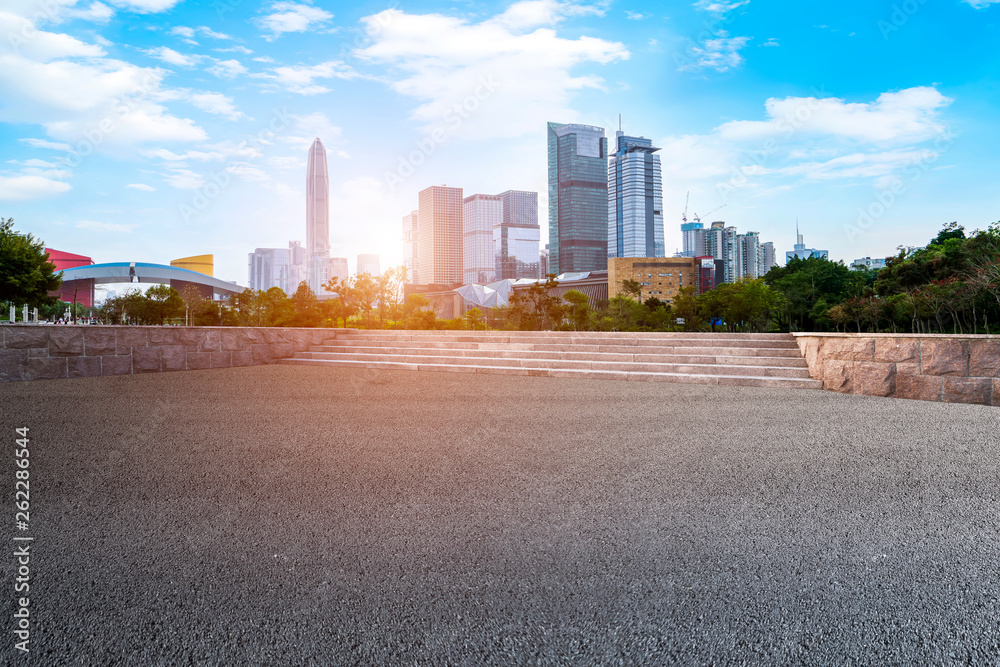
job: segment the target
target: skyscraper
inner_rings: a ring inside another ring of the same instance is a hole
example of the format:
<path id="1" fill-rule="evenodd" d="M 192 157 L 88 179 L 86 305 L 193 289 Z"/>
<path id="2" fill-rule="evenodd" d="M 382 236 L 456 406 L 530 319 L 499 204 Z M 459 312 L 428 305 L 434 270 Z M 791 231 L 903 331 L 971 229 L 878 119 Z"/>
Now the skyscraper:
<path id="1" fill-rule="evenodd" d="M 419 192 L 418 262 L 417 266 L 421 282 L 427 284 L 451 284 L 463 282 L 463 188 L 451 188 L 444 186 L 432 186 Z"/>
<path id="2" fill-rule="evenodd" d="M 736 268 L 735 279 L 746 278 L 755 279 L 760 277 L 760 253 L 759 234 L 755 232 L 749 232 L 736 235 Z"/>
<path id="3" fill-rule="evenodd" d="M 737 270 L 736 259 L 736 227 L 726 227 L 725 222 L 718 221 L 712 223 L 706 237 L 706 255 L 709 255 L 722 262 L 722 271 L 716 271 L 716 284 L 735 282 Z"/>
<path id="4" fill-rule="evenodd" d="M 306 183 L 306 249 L 309 265 L 309 286 L 317 293 L 322 292 L 323 277 L 328 271 L 328 264 L 325 260 L 329 257 L 329 175 L 325 148 L 320 139 L 316 138 L 309 150 Z"/>
<path id="5" fill-rule="evenodd" d="M 494 259 L 493 239 L 495 230 L 500 228 L 503 218 L 503 201 L 499 195 L 474 194 L 464 199 L 463 204 L 463 283 L 468 284 L 483 284 L 496 281 L 496 270 Z"/>
<path id="6" fill-rule="evenodd" d="M 502 223 L 493 229 L 493 246 L 496 280 L 528 278 L 537 278 L 542 271 L 539 266 L 540 256 L 540 227 L 538 221 L 538 197 L 536 192 L 509 190 L 498 195 L 502 201 Z"/>
<path id="7" fill-rule="evenodd" d="M 777 263 L 776 253 L 774 243 L 769 241 L 761 244 L 761 276 L 766 275 Z"/>
<path id="8" fill-rule="evenodd" d="M 419 218 L 418 211 L 414 210 L 409 214 L 403 217 L 402 221 L 403 231 L 403 262 L 407 272 L 406 281 L 412 283 L 419 284 L 419 273 L 417 269 L 418 255 L 418 226 Z"/>
<path id="9" fill-rule="evenodd" d="M 659 156 L 654 153 L 660 149 L 652 146 L 652 141 L 644 138 L 627 136 L 619 130 L 616 134 L 616 152 L 610 156 L 608 168 L 608 257 L 665 257 L 662 211 L 662 182 Z"/>
<path id="10" fill-rule="evenodd" d="M 801 259 L 807 259 L 813 257 L 825 259 L 829 259 L 829 254 L 827 250 L 821 250 L 810 248 L 806 248 L 802 234 L 798 230 L 798 222 L 796 222 L 797 242 L 794 246 L 793 251 L 786 251 L 786 262 L 796 258 Z"/>
<path id="11" fill-rule="evenodd" d="M 600 271 L 606 270 L 608 247 L 608 190 L 607 164 L 608 150 L 603 128 L 576 124 L 564 124 L 549 122 L 547 126 L 548 191 L 549 221 L 549 273 Z"/>

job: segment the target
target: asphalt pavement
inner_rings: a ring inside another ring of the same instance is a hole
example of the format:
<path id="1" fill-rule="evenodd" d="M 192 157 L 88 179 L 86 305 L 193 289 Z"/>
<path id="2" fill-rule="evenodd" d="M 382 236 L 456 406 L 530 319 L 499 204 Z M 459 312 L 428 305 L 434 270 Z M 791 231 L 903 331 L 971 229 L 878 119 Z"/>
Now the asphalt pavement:
<path id="1" fill-rule="evenodd" d="M 30 654 L 16 650 L 18 556 L 1 556 L 0 663 L 44 665 L 309 664 L 321 665 L 642 664 L 998 664 L 1000 658 L 1000 409 L 791 390 L 280 365 L 0 385 L 0 423 L 8 452 L 1 465 L 8 554 L 30 541 Z M 14 525 L 17 427 L 29 427 L 30 523 L 24 531 Z"/>

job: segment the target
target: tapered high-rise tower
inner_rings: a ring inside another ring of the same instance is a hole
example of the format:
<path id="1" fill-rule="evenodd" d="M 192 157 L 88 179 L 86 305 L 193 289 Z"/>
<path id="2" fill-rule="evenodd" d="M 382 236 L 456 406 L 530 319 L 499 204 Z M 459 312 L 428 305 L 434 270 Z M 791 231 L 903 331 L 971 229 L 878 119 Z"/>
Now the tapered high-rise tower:
<path id="1" fill-rule="evenodd" d="M 308 284 L 317 293 L 321 291 L 323 283 L 328 279 L 329 257 L 329 174 L 325 147 L 320 139 L 316 138 L 309 151 L 306 184 L 306 249 L 309 265 Z"/>

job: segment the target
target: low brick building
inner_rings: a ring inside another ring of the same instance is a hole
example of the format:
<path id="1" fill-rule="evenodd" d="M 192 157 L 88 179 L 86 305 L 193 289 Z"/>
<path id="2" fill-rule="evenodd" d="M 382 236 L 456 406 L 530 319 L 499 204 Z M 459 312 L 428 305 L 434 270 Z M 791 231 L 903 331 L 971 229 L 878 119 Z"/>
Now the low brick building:
<path id="1" fill-rule="evenodd" d="M 641 302 L 653 297 L 670 304 L 681 287 L 697 287 L 696 258 L 674 258 L 608 258 L 608 297 L 612 298 L 623 293 L 622 286 L 625 280 L 634 280 L 641 285 Z"/>

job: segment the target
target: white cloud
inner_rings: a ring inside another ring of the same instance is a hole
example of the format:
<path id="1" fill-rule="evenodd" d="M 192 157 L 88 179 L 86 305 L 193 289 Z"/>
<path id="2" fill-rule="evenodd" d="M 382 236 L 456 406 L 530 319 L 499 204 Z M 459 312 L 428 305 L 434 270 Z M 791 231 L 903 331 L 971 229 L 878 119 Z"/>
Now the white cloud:
<path id="1" fill-rule="evenodd" d="M 77 223 L 75 227 L 91 231 L 121 233 L 131 233 L 137 225 L 131 224 L 123 224 L 107 223 L 98 221 L 82 220 Z"/>
<path id="2" fill-rule="evenodd" d="M 883 93 L 873 103 L 848 103 L 839 98 L 793 97 L 780 99 L 772 98 L 764 102 L 768 118 L 764 121 L 733 121 L 717 128 L 721 137 L 733 140 L 758 139 L 785 134 L 793 127 L 797 133 L 831 136 L 865 142 L 886 143 L 910 143 L 925 140 L 944 133 L 945 127 L 939 118 L 939 112 L 953 101 L 932 87 L 915 87 L 899 91 Z"/>
<path id="3" fill-rule="evenodd" d="M 650 15 L 632 11 L 626 10 L 625 13 L 627 19 L 632 20 L 644 20 L 650 17 Z"/>
<path id="4" fill-rule="evenodd" d="M 758 46 L 765 47 L 779 47 L 780 45 L 778 38 L 771 37 L 765 42 Z"/>
<path id="5" fill-rule="evenodd" d="M 273 81 L 290 92 L 306 95 L 320 94 L 330 92 L 329 88 L 313 83 L 318 79 L 329 79 L 333 78 L 347 80 L 357 78 L 359 74 L 343 61 L 329 61 L 312 66 L 300 65 L 271 68 L 268 73 L 254 74 L 253 77 L 267 79 Z"/>
<path id="6" fill-rule="evenodd" d="M 139 13 L 156 13 L 165 11 L 171 8 L 180 2 L 180 0 L 110 0 L 113 5 Z"/>
<path id="7" fill-rule="evenodd" d="M 147 192 L 151 192 L 156 191 L 156 188 L 152 186 L 145 184 L 138 183 L 134 184 L 130 184 L 126 185 L 127 188 L 131 188 L 142 191 Z"/>
<path id="8" fill-rule="evenodd" d="M 269 8 L 270 13 L 254 19 L 254 23 L 262 30 L 266 32 L 265 39 L 274 40 L 286 33 L 313 31 L 325 26 L 335 15 L 322 9 L 306 4 L 291 2 L 273 2 Z"/>
<path id="9" fill-rule="evenodd" d="M 0 11 L 0 34 L 4 35 L 4 39 L 0 41 L 0 55 L 18 56 L 44 62 L 61 57 L 73 57 L 96 58 L 106 55 L 104 49 L 97 45 L 89 44 L 66 34 L 38 30 L 31 20 L 11 13 Z"/>
<path id="10" fill-rule="evenodd" d="M 191 160 L 200 161 L 206 161 L 221 160 L 225 158 L 225 153 L 214 151 L 210 152 L 191 150 L 180 153 L 176 153 L 167 149 L 161 148 L 142 151 L 142 155 L 152 158 L 156 158 L 170 162 L 183 162 Z"/>
<path id="11" fill-rule="evenodd" d="M 694 5 L 695 8 L 717 14 L 726 14 L 742 6 L 748 5 L 751 0 L 698 0 Z"/>
<path id="12" fill-rule="evenodd" d="M 321 112 L 316 112 L 306 115 L 292 115 L 293 127 L 288 129 L 288 133 L 281 137 L 281 141 L 296 148 L 304 153 L 308 150 L 315 138 L 320 138 L 329 151 L 332 142 L 340 136 L 342 132 L 341 128 L 332 124 L 326 115 Z"/>
<path id="13" fill-rule="evenodd" d="M 10 42 L 0 42 L 0 96 L 4 101 L 0 121 L 42 125 L 51 138 L 74 145 L 85 142 L 92 151 L 148 141 L 204 140 L 204 132 L 190 120 L 171 116 L 159 102 L 172 97 L 161 85 L 164 71 L 154 68 L 144 68 L 104 56 L 103 49 L 68 36 L 37 29 L 33 24 L 28 24 L 37 34 L 23 49 Z M 0 20 L 10 24 L 12 15 L 2 14 Z"/>
<path id="14" fill-rule="evenodd" d="M 238 53 L 245 55 L 249 55 L 254 52 L 250 49 L 241 45 L 233 45 L 235 46 L 224 48 L 217 48 L 213 50 L 220 53 L 225 53 L 229 52 Z"/>
<path id="15" fill-rule="evenodd" d="M 574 120 L 576 115 L 568 103 L 573 93 L 584 88 L 601 88 L 603 81 L 591 74 L 573 75 L 572 69 L 589 63 L 608 64 L 631 56 L 623 44 L 586 36 L 575 39 L 560 38 L 551 26 L 567 15 L 600 11 L 592 8 L 549 2 L 518 2 L 497 17 L 477 23 L 437 14 L 409 14 L 393 9 L 362 19 L 374 41 L 355 54 L 370 62 L 394 68 L 400 75 L 391 86 L 399 93 L 422 101 L 412 114 L 428 131 L 448 125 L 448 132 L 457 136 L 519 136 L 543 126 L 546 120 Z"/>
<path id="16" fill-rule="evenodd" d="M 71 151 L 72 147 L 68 144 L 64 143 L 52 142 L 47 140 L 34 138 L 26 138 L 18 140 L 29 146 L 36 148 L 40 148 L 65 151 Z"/>
<path id="17" fill-rule="evenodd" d="M 232 79 L 248 71 L 246 67 L 236 60 L 225 60 L 221 61 L 217 61 L 211 66 L 205 70 L 217 77 Z"/>
<path id="18" fill-rule="evenodd" d="M 969 5 L 976 9 L 981 9 L 986 8 L 994 4 L 1000 3 L 1000 0 L 963 0 Z"/>
<path id="19" fill-rule="evenodd" d="M 722 72 L 739 67 L 745 61 L 739 52 L 749 41 L 750 37 L 729 37 L 727 31 L 719 31 L 716 38 L 705 40 L 701 46 L 692 46 L 688 53 L 688 61 L 681 65 L 678 70 L 687 71 L 705 69 L 712 69 Z"/>
<path id="20" fill-rule="evenodd" d="M 230 120 L 237 120 L 242 118 L 246 118 L 246 115 L 236 109 L 232 98 L 219 93 L 193 93 L 190 98 L 191 103 L 198 108 L 208 113 L 225 117 Z"/>
<path id="21" fill-rule="evenodd" d="M 72 187 L 64 182 L 37 175 L 21 175 L 10 177 L 0 175 L 0 201 L 21 201 L 51 197 L 69 191 Z"/>
<path id="22" fill-rule="evenodd" d="M 100 2 L 93 2 L 90 6 L 85 9 L 80 9 L 69 7 L 63 10 L 62 15 L 67 18 L 90 21 L 98 23 L 107 23 L 114 14 L 114 10 L 110 7 Z"/>
<path id="23" fill-rule="evenodd" d="M 201 175 L 188 169 L 175 167 L 170 170 L 172 171 L 164 176 L 166 182 L 173 187 L 186 190 L 195 190 L 200 188 L 205 185 L 206 181 Z"/>
<path id="24" fill-rule="evenodd" d="M 181 67 L 194 67 L 204 56 L 189 54 L 182 54 L 174 50 L 167 47 L 160 47 L 156 48 L 143 50 L 143 52 L 151 56 L 169 64 Z"/>

